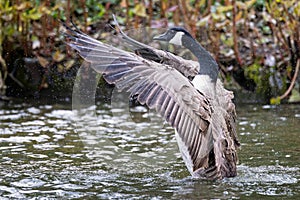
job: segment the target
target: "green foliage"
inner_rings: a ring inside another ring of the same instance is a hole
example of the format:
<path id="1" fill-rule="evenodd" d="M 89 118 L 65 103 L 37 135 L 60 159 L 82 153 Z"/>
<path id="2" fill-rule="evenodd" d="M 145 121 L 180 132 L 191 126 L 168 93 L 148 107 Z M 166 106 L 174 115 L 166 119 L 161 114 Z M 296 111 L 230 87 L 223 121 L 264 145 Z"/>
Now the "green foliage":
<path id="1" fill-rule="evenodd" d="M 262 68 L 262 66 L 257 63 L 255 63 L 251 65 L 246 68 L 244 72 L 246 77 L 250 78 L 250 79 L 254 80 L 254 82 L 258 85 L 260 85 L 261 79 L 261 75 L 260 71 Z"/>
<path id="2" fill-rule="evenodd" d="M 263 66 L 255 62 L 255 63 L 247 67 L 244 72 L 246 77 L 249 79 L 251 79 L 255 82 L 256 86 L 256 93 L 257 93 L 266 101 L 270 100 L 271 105 L 272 104 L 276 104 L 281 102 L 277 99 L 276 95 L 277 96 L 284 92 L 286 88 L 286 76 L 279 75 L 274 67 L 269 67 Z M 271 98 L 275 96 L 276 98 Z"/>
<path id="3" fill-rule="evenodd" d="M 8 75 L 13 69 L 9 57 L 15 51 L 22 49 L 25 55 L 37 58 L 41 67 L 45 71 L 55 68 L 59 74 L 63 74 L 68 72 L 76 62 L 66 50 L 60 33 L 61 27 L 58 20 L 64 20 L 68 23 L 71 17 L 81 30 L 92 33 L 104 29 L 104 24 L 110 22 L 112 13 L 116 14 L 120 23 L 130 27 L 151 26 L 156 28 L 165 27 L 168 23 L 180 26 L 184 26 L 214 55 L 221 65 L 223 77 L 229 77 L 227 82 L 231 81 L 230 76 L 239 70 L 244 70 L 245 77 L 254 81 L 256 85 L 256 92 L 268 100 L 283 93 L 295 70 L 295 61 L 299 58 L 300 32 L 300 4 L 298 0 L 281 0 L 273 1 L 265 0 L 209 1 L 203 0 L 181 1 L 169 1 L 165 0 L 157 1 L 114 0 L 46 1 L 38 0 L 34 1 L 0 0 L 0 93 L 5 90 L 5 81 Z M 264 64 L 263 59 L 267 53 L 275 57 L 275 64 L 271 67 Z M 229 63 L 235 63 L 230 73 L 226 71 Z M 275 97 L 271 102 L 278 102 Z M 8 55 L 4 59 L 2 55 Z M 47 77 L 42 80 L 48 81 Z M 103 36 L 101 32 L 98 36 Z"/>
<path id="4" fill-rule="evenodd" d="M 294 88 L 292 91 L 292 93 L 289 99 L 289 102 L 292 103 L 299 103 L 300 101 L 300 92 L 298 91 Z"/>
<path id="5" fill-rule="evenodd" d="M 270 100 L 270 104 L 273 105 L 278 105 L 282 102 L 281 101 L 280 97 L 272 97 Z"/>

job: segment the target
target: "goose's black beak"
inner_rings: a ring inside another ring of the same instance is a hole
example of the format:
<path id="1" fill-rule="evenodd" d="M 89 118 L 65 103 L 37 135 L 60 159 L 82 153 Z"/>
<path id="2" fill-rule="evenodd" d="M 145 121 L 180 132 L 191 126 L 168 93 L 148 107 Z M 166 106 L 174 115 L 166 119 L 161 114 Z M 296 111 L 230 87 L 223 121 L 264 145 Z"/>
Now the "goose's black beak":
<path id="1" fill-rule="evenodd" d="M 164 41 L 168 41 L 169 37 L 168 36 L 168 32 L 166 32 L 160 35 L 155 36 L 154 35 L 153 40 Z"/>

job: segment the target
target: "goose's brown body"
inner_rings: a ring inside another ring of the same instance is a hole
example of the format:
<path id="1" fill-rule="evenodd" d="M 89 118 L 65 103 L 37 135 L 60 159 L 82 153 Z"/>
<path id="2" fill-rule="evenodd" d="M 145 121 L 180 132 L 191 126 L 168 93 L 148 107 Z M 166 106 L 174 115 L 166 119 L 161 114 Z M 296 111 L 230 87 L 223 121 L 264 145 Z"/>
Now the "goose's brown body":
<path id="1" fill-rule="evenodd" d="M 211 95 L 206 89 L 202 89 L 194 85 L 189 79 L 199 75 L 199 63 L 181 58 L 172 54 L 159 50 L 138 42 L 121 33 L 125 43 L 129 43 L 136 46 L 136 49 L 139 55 L 119 49 L 96 40 L 85 34 L 77 30 L 66 27 L 68 31 L 64 34 L 69 40 L 68 45 L 75 49 L 87 62 L 91 63 L 91 67 L 103 75 L 104 79 L 109 83 L 115 84 L 121 90 L 128 90 L 133 96 L 137 96 L 137 100 L 160 113 L 163 118 L 176 130 L 176 136 L 181 153 L 188 169 L 193 176 L 202 178 L 213 179 L 236 176 L 236 171 L 237 155 L 236 151 L 239 144 L 236 132 L 236 118 L 235 107 L 232 101 L 233 97 L 233 93 L 225 89 L 219 79 L 213 89 L 215 95 Z M 143 52 L 151 53 L 157 58 L 161 59 L 159 62 L 147 59 L 147 56 L 143 56 Z"/>

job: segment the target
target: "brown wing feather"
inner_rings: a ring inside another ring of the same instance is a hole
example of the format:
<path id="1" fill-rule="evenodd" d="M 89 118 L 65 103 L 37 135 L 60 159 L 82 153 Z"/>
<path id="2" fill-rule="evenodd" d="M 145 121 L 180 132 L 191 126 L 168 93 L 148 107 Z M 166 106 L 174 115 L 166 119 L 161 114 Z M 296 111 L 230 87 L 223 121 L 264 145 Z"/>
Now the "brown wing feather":
<path id="1" fill-rule="evenodd" d="M 195 165 L 191 171 L 195 170 L 202 167 L 197 160 L 201 159 L 207 155 L 211 149 L 207 149 L 211 144 L 211 137 L 207 132 L 211 119 L 212 110 L 209 101 L 204 95 L 194 88 L 188 79 L 175 69 L 169 66 L 146 60 L 133 54 L 116 48 L 98 41 L 80 32 L 67 27 L 68 31 L 65 35 L 69 40 L 68 45 L 77 50 L 82 57 L 87 61 L 91 63 L 91 65 L 97 72 L 101 73 L 107 82 L 115 84 L 121 90 L 127 90 L 133 95 L 138 95 L 138 100 L 142 103 L 154 109 L 164 117 L 164 119 L 176 129 L 188 152 L 189 159 Z"/>

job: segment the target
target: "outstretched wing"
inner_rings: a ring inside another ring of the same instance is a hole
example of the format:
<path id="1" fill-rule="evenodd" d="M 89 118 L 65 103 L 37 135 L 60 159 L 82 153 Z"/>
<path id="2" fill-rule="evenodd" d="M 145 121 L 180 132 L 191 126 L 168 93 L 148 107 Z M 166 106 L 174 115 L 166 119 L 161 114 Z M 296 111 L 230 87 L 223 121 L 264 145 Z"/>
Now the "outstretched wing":
<path id="1" fill-rule="evenodd" d="M 212 138 L 208 128 L 210 123 L 212 110 L 208 99 L 202 93 L 195 89 L 188 79 L 175 69 L 169 66 L 150 61 L 128 52 L 121 50 L 109 45 L 96 40 L 78 30 L 74 30 L 66 26 L 67 30 L 66 36 L 69 40 L 67 44 L 79 52 L 80 56 L 90 63 L 92 68 L 103 75 L 104 79 L 109 83 L 115 84 L 120 90 L 127 90 L 133 95 L 137 95 L 137 99 L 141 104 L 145 104 L 149 107 L 155 109 L 171 126 L 175 128 L 182 142 L 180 149 L 184 152 L 186 159 L 186 163 L 191 173 L 199 168 L 203 167 L 206 164 L 198 161 L 204 158 L 208 154 L 212 147 Z"/>
<path id="2" fill-rule="evenodd" d="M 150 46 L 137 41 L 130 37 L 125 34 L 120 27 L 116 19 L 115 15 L 113 15 L 115 24 L 119 30 L 120 35 L 124 42 L 130 46 L 136 53 L 137 54 L 144 58 L 148 60 L 150 60 L 168 65 L 169 65 L 177 70 L 182 73 L 185 77 L 189 78 L 193 78 L 194 77 L 198 74 L 200 69 L 200 63 L 192 60 L 187 60 L 179 56 L 177 56 L 169 52 L 161 50 L 156 49 Z"/>

